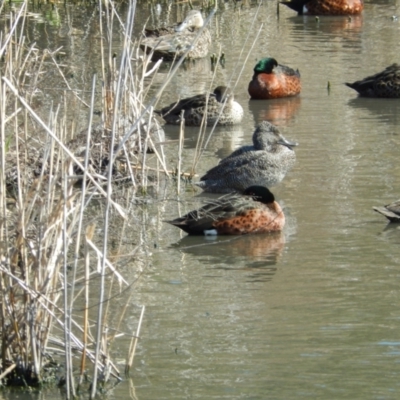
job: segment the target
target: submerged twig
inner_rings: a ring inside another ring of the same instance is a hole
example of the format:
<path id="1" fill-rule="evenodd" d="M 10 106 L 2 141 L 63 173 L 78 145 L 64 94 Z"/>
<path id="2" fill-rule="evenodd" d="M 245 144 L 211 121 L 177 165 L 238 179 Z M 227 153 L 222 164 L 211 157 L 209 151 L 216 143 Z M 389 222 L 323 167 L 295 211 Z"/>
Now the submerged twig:
<path id="1" fill-rule="evenodd" d="M 125 367 L 125 374 L 128 375 L 131 367 L 132 367 L 135 354 L 136 348 L 140 333 L 142 321 L 144 316 L 145 307 L 143 304 L 137 328 L 136 333 L 132 338 L 129 349 L 128 356 L 129 357 L 127 363 Z"/>

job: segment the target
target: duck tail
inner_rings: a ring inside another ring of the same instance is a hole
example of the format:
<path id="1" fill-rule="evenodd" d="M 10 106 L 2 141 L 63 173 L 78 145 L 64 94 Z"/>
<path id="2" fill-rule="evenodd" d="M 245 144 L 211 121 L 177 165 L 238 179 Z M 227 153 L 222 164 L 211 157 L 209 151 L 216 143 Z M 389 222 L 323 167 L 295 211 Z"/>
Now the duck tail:
<path id="1" fill-rule="evenodd" d="M 280 1 L 280 3 L 285 5 L 295 11 L 299 13 L 297 14 L 303 14 L 303 9 L 305 4 L 306 4 L 311 0 L 282 0 L 284 1 Z"/>
<path id="2" fill-rule="evenodd" d="M 365 81 L 357 81 L 353 83 L 347 83 L 346 81 L 345 85 L 356 91 L 361 95 L 367 93 L 371 88 L 371 82 Z"/>
<path id="3" fill-rule="evenodd" d="M 397 214 L 389 210 L 384 207 L 373 207 L 373 210 L 383 215 L 391 222 L 400 222 L 400 215 Z"/>

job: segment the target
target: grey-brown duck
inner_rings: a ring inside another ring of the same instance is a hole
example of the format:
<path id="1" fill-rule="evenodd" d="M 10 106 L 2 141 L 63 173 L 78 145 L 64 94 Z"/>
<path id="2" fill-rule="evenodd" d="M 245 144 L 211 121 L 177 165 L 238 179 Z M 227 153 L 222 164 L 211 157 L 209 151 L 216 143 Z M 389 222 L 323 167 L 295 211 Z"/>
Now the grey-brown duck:
<path id="1" fill-rule="evenodd" d="M 170 27 L 155 29 L 145 29 L 144 33 L 145 37 L 140 44 L 141 49 L 148 54 L 152 54 L 152 61 L 156 61 L 161 58 L 166 61 L 170 61 L 183 55 L 188 48 L 191 48 L 186 57 L 192 59 L 205 57 L 208 53 L 211 42 L 211 36 L 208 29 L 204 28 L 194 44 L 191 45 L 198 34 L 199 30 L 203 28 L 204 22 L 201 12 L 197 10 L 190 10 L 183 21 L 175 27 Z"/>
<path id="2" fill-rule="evenodd" d="M 357 91 L 361 97 L 392 98 L 400 98 L 400 67 L 398 64 L 394 63 L 379 73 L 367 77 L 353 83 L 344 83 L 349 87 Z"/>
<path id="3" fill-rule="evenodd" d="M 200 126 L 205 117 L 208 126 L 212 126 L 217 121 L 217 125 L 231 125 L 241 123 L 243 116 L 243 109 L 241 105 L 235 101 L 233 92 L 225 86 L 219 86 L 214 89 L 214 92 L 208 95 L 204 94 L 198 95 L 178 101 L 155 111 L 165 120 L 167 124 L 180 124 L 180 120 L 181 111 L 184 112 L 183 116 L 185 120 L 185 125 L 192 126 Z"/>
<path id="4" fill-rule="evenodd" d="M 124 180 L 130 178 L 130 173 L 127 164 L 126 154 L 130 155 L 132 159 L 136 159 L 136 154 L 144 152 L 152 153 L 156 150 L 159 151 L 161 144 L 165 139 L 165 133 L 158 122 L 154 120 L 149 127 L 147 121 L 143 120 L 131 135 L 124 145 L 127 153 L 122 152 L 118 155 L 113 165 L 112 175 L 115 180 Z M 88 162 L 89 172 L 100 175 L 104 174 L 107 170 L 110 159 L 110 147 L 112 139 L 111 133 L 111 129 L 102 125 L 104 124 L 99 124 L 92 127 L 89 145 L 89 157 Z M 73 139 L 66 144 L 77 158 L 83 163 L 86 151 L 87 141 L 87 129 L 84 129 Z M 116 129 L 116 136 L 114 146 L 114 152 L 117 148 L 121 139 L 130 129 L 132 125 L 129 119 L 121 118 Z M 84 172 L 77 166 L 75 166 L 75 174 L 80 175 Z M 151 138 L 151 142 L 146 140 L 147 135 Z M 153 143 L 155 147 L 150 144 Z"/>
<path id="5" fill-rule="evenodd" d="M 267 121 L 263 121 L 258 125 L 253 134 L 253 146 L 244 146 L 234 151 L 231 155 L 220 161 L 218 165 L 208 171 L 196 184 L 206 192 L 225 193 L 235 191 L 242 192 L 250 186 L 256 185 L 269 187 L 278 183 L 283 179 L 288 171 L 293 167 L 296 157 L 293 148 L 297 143 L 289 141 L 283 137 L 275 126 Z"/>

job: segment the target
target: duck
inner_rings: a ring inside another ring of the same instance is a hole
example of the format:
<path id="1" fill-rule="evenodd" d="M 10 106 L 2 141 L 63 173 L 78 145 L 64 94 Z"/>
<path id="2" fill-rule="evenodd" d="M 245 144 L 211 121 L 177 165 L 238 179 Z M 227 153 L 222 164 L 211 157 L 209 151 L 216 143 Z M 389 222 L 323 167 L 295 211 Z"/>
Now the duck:
<path id="1" fill-rule="evenodd" d="M 190 46 L 191 48 L 186 57 L 190 59 L 204 58 L 207 55 L 211 44 L 211 36 L 209 30 L 204 27 L 204 20 L 199 10 L 192 10 L 187 13 L 185 18 L 181 23 L 174 27 L 170 27 L 155 29 L 145 29 L 143 33 L 145 37 L 140 44 L 140 48 L 147 54 L 151 54 L 151 61 L 157 61 L 162 58 L 165 61 L 171 61 L 182 56 Z M 200 29 L 203 29 L 194 44 L 193 42 L 198 35 Z"/>
<path id="2" fill-rule="evenodd" d="M 382 71 L 374 75 L 369 76 L 353 83 L 344 83 L 349 87 L 357 91 L 360 97 L 389 98 L 400 98 L 400 66 L 395 63 L 386 68 Z"/>
<path id="3" fill-rule="evenodd" d="M 190 212 L 182 217 L 166 222 L 181 229 L 190 235 L 240 235 L 254 233 L 264 233 L 281 231 L 285 223 L 285 216 L 281 207 L 275 200 L 275 198 L 268 188 L 261 186 L 254 185 L 249 187 L 244 190 L 243 194 L 229 194 L 222 196 L 199 209 Z"/>
<path id="4" fill-rule="evenodd" d="M 284 65 L 280 65 L 275 58 L 267 57 L 258 61 L 254 68 L 254 74 L 248 86 L 248 92 L 252 100 L 253 99 L 272 99 L 295 96 L 299 94 L 301 90 L 300 72 Z"/>
<path id="5" fill-rule="evenodd" d="M 28 144 L 20 144 L 18 148 L 9 148 L 5 154 L 5 165 L 4 169 L 5 183 L 5 192 L 7 196 L 13 199 L 17 199 L 20 195 L 32 187 L 41 175 L 42 169 L 46 169 L 44 163 L 44 152 L 40 149 L 38 149 L 30 143 Z"/>
<path id="6" fill-rule="evenodd" d="M 137 155 L 141 153 L 154 153 L 160 151 L 162 144 L 165 140 L 165 133 L 158 121 L 154 118 L 150 122 L 144 119 L 139 122 L 125 143 L 125 151 L 120 153 L 117 157 L 112 167 L 112 172 L 114 181 L 120 181 L 131 179 L 130 170 L 128 167 L 129 160 L 137 160 Z M 88 158 L 88 171 L 98 176 L 104 175 L 108 168 L 110 160 L 110 151 L 112 140 L 112 131 L 109 126 L 99 123 L 92 127 L 90 135 Z M 83 165 L 87 149 L 87 144 L 88 130 L 84 129 L 71 140 L 67 142 L 67 146 L 75 156 Z M 130 118 L 120 118 L 115 133 L 114 151 L 116 151 L 122 138 L 131 130 L 132 124 Z M 74 169 L 75 175 L 82 175 L 83 171 L 75 164 Z"/>
<path id="7" fill-rule="evenodd" d="M 285 5 L 295 11 L 300 15 L 355 15 L 359 14 L 363 11 L 364 5 L 363 0 L 285 0 L 279 2 Z"/>
<path id="8" fill-rule="evenodd" d="M 373 210 L 385 216 L 391 222 L 400 222 L 400 200 L 399 200 L 382 207 L 373 207 Z"/>
<path id="9" fill-rule="evenodd" d="M 217 122 L 218 125 L 233 125 L 241 122 L 244 114 L 242 106 L 234 100 L 234 95 L 231 89 L 225 86 L 217 86 L 210 95 L 204 94 L 198 95 L 180 100 L 154 112 L 158 114 L 164 119 L 167 124 L 177 125 L 181 123 L 181 112 L 184 111 L 183 116 L 185 121 L 185 125 L 190 126 L 200 126 L 204 118 L 206 118 L 207 126 L 212 126 Z"/>
<path id="10" fill-rule="evenodd" d="M 286 174 L 294 165 L 296 158 L 293 148 L 299 144 L 285 139 L 277 127 L 267 121 L 263 121 L 258 125 L 253 134 L 253 145 L 243 146 L 224 159 L 216 166 L 211 169 L 204 175 L 195 184 L 201 188 L 206 192 L 219 193 L 242 192 L 247 188 L 251 186 L 258 185 L 270 187 L 282 181 Z"/>

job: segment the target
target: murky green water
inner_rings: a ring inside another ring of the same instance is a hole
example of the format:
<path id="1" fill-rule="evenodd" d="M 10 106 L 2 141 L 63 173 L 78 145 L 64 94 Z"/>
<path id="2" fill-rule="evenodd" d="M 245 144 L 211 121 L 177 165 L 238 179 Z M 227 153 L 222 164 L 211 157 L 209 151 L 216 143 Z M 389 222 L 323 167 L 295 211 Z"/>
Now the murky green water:
<path id="1" fill-rule="evenodd" d="M 255 125 L 265 118 L 278 125 L 286 137 L 299 142 L 296 166 L 273 191 L 284 207 L 288 222 L 283 235 L 209 239 L 187 237 L 177 229 L 161 222 L 200 205 L 193 188 L 188 186 L 177 203 L 173 182 L 158 194 L 160 209 L 150 205 L 144 209 L 146 224 L 155 243 L 151 266 L 137 285 L 132 304 L 146 304 L 146 312 L 131 382 L 125 381 L 114 389 L 111 397 L 121 399 L 266 399 L 397 399 L 400 395 L 400 232 L 398 227 L 387 227 L 385 219 L 372 210 L 372 206 L 385 204 L 400 198 L 399 132 L 400 100 L 357 99 L 356 93 L 343 85 L 381 70 L 399 59 L 400 22 L 391 16 L 400 14 L 399 6 L 395 1 L 367 2 L 363 16 L 330 18 L 296 17 L 291 10 L 281 7 L 278 19 L 275 0 L 261 5 L 253 29 L 248 32 L 258 5 L 246 3 L 235 9 L 233 1 L 221 4 L 212 24 L 215 53 L 220 43 L 226 56 L 226 66 L 217 70 L 214 85 L 209 60 L 202 60 L 180 69 L 165 93 L 161 103 L 168 104 L 177 97 L 201 93 L 210 87 L 237 81 L 235 92 L 246 113 L 240 127 L 217 129 L 197 169 L 199 176 L 239 145 L 249 143 Z M 300 69 L 304 89 L 298 98 L 275 101 L 249 101 L 247 87 L 256 60 L 269 54 L 279 62 Z M 63 38 L 63 43 L 74 58 L 79 59 L 96 43 L 95 29 L 91 25 L 90 34 Z M 198 131 L 187 127 L 183 166 L 190 169 Z M 150 26 L 158 23 L 155 5 L 137 5 L 137 27 L 150 16 Z M 181 17 L 185 5 L 171 6 L 167 17 L 167 6 L 163 2 L 159 19 L 174 22 Z M 129 342 L 122 339 L 116 357 L 124 358 Z M 134 331 L 137 311 L 133 306 L 128 321 Z M 169 145 L 168 160 L 175 160 L 177 145 Z M 81 14 L 74 17 L 83 32 L 87 23 Z M 176 127 L 167 127 L 168 139 L 177 139 Z M 249 50 L 262 22 L 263 27 L 254 48 Z M 247 34 L 250 40 L 242 57 L 240 52 Z M 160 71 L 159 86 L 165 79 Z"/>

